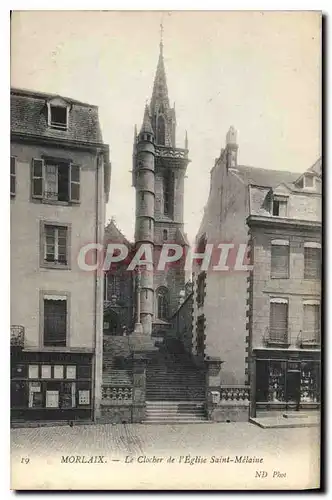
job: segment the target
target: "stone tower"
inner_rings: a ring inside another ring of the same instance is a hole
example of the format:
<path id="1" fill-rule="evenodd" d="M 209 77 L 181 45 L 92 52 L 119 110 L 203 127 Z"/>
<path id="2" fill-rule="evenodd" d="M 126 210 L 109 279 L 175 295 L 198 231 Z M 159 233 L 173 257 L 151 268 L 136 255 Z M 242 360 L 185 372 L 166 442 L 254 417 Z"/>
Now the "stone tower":
<path id="1" fill-rule="evenodd" d="M 136 213 L 135 240 L 137 247 L 142 243 L 148 244 L 153 256 L 154 263 L 158 261 L 163 243 L 175 243 L 182 246 L 184 253 L 188 243 L 184 230 L 183 216 L 184 182 L 186 169 L 189 162 L 188 155 L 188 140 L 186 134 L 185 143 L 185 148 L 176 148 L 176 123 L 175 106 L 170 108 L 163 54 L 163 44 L 161 40 L 159 57 L 150 104 L 145 107 L 143 123 L 139 134 L 135 131 L 133 154 L 133 184 L 136 190 Z M 145 334 L 151 334 L 153 327 L 157 329 L 161 325 L 166 324 L 179 305 L 180 292 L 184 289 L 185 282 L 184 259 L 164 271 L 157 271 L 155 264 L 153 272 L 142 269 L 140 288 L 140 320 Z"/>

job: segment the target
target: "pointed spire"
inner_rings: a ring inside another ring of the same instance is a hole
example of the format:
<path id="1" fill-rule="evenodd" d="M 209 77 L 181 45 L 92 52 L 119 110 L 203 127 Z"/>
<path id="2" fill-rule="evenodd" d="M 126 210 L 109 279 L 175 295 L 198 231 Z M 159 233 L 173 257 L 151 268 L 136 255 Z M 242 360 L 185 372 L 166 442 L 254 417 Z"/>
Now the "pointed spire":
<path id="1" fill-rule="evenodd" d="M 149 110 L 147 103 L 145 107 L 145 108 L 143 121 L 140 134 L 141 133 L 146 132 L 152 134 L 153 134 L 153 130 L 151 124 Z"/>
<path id="2" fill-rule="evenodd" d="M 152 96 L 151 101 L 151 111 L 153 114 L 156 108 L 162 104 L 169 109 L 168 89 L 167 88 L 166 75 L 164 63 L 163 52 L 163 38 L 162 40 L 163 27 L 161 23 L 161 31 L 160 50 L 157 68 L 154 83 Z"/>
<path id="3" fill-rule="evenodd" d="M 134 130 L 134 144 L 136 143 L 137 139 L 137 126 L 135 123 Z"/>
<path id="4" fill-rule="evenodd" d="M 185 149 L 188 149 L 188 138 L 187 131 L 186 129 L 185 136 Z"/>
<path id="5" fill-rule="evenodd" d="M 163 32 L 164 30 L 162 22 L 160 25 L 160 53 L 163 57 Z"/>

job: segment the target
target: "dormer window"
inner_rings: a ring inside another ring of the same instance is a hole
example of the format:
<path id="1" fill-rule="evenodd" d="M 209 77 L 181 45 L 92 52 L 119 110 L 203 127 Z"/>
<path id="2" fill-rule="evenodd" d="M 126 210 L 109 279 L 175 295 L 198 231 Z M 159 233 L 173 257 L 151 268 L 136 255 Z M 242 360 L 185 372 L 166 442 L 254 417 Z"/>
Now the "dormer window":
<path id="1" fill-rule="evenodd" d="M 68 130 L 68 115 L 69 107 L 67 103 L 61 99 L 54 99 L 47 103 L 48 111 L 48 123 L 49 127 L 56 129 L 63 130 Z"/>
<path id="2" fill-rule="evenodd" d="M 287 198 L 276 196 L 273 198 L 272 205 L 272 215 L 275 216 L 283 217 L 287 217 Z"/>

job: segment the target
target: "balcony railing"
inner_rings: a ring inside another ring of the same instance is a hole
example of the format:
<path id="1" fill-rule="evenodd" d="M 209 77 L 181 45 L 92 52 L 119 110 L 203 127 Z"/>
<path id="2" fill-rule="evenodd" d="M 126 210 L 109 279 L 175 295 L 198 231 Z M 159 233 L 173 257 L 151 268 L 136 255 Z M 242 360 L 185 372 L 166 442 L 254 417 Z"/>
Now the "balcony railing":
<path id="1" fill-rule="evenodd" d="M 11 325 L 11 333 L 10 344 L 11 346 L 20 347 L 24 348 L 24 326 L 18 325 Z"/>
<path id="2" fill-rule="evenodd" d="M 318 328 L 317 330 L 309 331 L 303 331 L 301 330 L 298 335 L 296 344 L 300 347 L 316 347 L 320 346 L 320 331 Z"/>
<path id="3" fill-rule="evenodd" d="M 288 329 L 284 330 L 272 330 L 268 328 L 266 328 L 265 333 L 263 337 L 263 343 L 267 346 L 285 346 L 290 344 L 289 339 L 289 334 Z"/>

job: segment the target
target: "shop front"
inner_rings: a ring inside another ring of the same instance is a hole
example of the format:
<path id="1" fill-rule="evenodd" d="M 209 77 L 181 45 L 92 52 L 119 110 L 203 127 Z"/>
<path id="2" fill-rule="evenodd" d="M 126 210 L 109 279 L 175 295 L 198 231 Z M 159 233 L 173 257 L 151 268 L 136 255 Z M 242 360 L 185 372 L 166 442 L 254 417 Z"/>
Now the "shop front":
<path id="1" fill-rule="evenodd" d="M 69 421 L 82 420 L 91 420 L 93 416 L 92 385 L 92 353 L 32 352 L 27 352 L 20 349 L 11 348 L 11 420 L 15 422 L 36 421 L 56 421 L 65 420 Z"/>
<path id="2" fill-rule="evenodd" d="M 258 411 L 275 410 L 301 410 L 318 409 L 320 405 L 321 366 L 319 350 L 275 350 L 262 349 L 254 351 L 252 363 L 253 376 L 251 410 L 251 416 L 255 417 Z"/>

